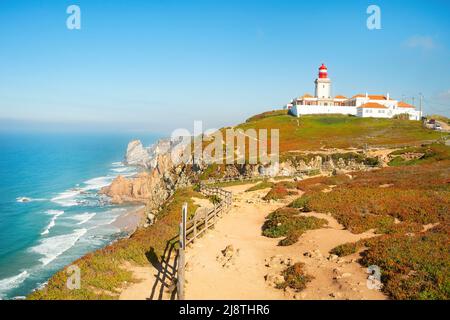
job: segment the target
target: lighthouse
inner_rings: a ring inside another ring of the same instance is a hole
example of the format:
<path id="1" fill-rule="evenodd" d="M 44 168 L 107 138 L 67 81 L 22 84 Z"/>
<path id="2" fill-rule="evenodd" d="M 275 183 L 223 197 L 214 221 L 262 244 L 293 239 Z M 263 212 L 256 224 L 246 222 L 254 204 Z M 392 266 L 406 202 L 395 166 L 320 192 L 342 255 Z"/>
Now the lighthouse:
<path id="1" fill-rule="evenodd" d="M 322 63 L 322 64 L 319 68 L 318 78 L 315 81 L 315 96 L 318 100 L 318 104 L 328 106 L 331 102 L 332 104 L 331 85 L 331 81 L 328 77 L 328 71 L 326 66 Z"/>

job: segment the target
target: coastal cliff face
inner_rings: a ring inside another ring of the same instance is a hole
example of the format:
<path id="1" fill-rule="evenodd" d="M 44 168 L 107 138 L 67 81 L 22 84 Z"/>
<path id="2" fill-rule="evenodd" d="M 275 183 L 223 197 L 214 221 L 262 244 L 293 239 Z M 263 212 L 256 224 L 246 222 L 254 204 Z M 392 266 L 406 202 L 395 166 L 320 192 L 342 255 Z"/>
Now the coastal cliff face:
<path id="1" fill-rule="evenodd" d="M 140 173 L 136 176 L 131 178 L 126 178 L 120 175 L 114 180 L 110 186 L 102 188 L 100 193 L 109 196 L 113 204 L 120 204 L 128 202 L 137 202 L 146 204 L 151 209 L 157 209 L 172 195 L 177 188 L 189 185 L 189 180 L 182 167 L 175 168 L 170 158 L 170 154 L 161 154 L 155 160 L 155 168 Z"/>
<path id="2" fill-rule="evenodd" d="M 183 151 L 182 144 L 163 139 L 146 149 L 138 139 L 129 143 L 125 157 L 126 163 L 142 167 L 144 171 L 129 179 L 119 175 L 110 186 L 104 188 L 99 192 L 110 197 L 113 204 L 136 202 L 145 204 L 151 211 L 158 210 L 163 203 L 174 193 L 177 188 L 184 187 L 201 180 L 221 178 L 233 178 L 241 176 L 292 176 L 301 174 L 309 170 L 317 173 L 332 174 L 340 174 L 351 171 L 360 170 L 365 170 L 371 166 L 384 163 L 381 158 L 370 157 L 360 152 L 317 154 L 290 154 L 281 159 L 279 163 L 267 166 L 251 164 L 213 165 L 202 162 L 194 162 L 191 157 L 190 164 L 177 164 L 172 162 L 173 151 L 180 149 L 176 156 L 180 158 Z"/>
<path id="3" fill-rule="evenodd" d="M 132 165 L 141 166 L 147 168 L 149 168 L 150 164 L 150 156 L 148 152 L 139 140 L 132 140 L 128 145 L 125 157 L 125 163 L 128 165 Z"/>

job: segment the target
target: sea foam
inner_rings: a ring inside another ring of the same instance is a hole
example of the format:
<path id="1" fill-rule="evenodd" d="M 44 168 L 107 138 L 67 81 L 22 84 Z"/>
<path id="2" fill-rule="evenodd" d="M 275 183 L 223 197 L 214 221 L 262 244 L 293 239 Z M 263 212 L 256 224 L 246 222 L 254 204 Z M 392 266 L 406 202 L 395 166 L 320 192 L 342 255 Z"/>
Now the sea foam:
<path id="1" fill-rule="evenodd" d="M 0 299 L 4 297 L 4 292 L 6 292 L 16 287 L 22 283 L 29 275 L 30 274 L 26 271 L 22 271 L 20 274 L 7 278 L 0 280 Z"/>
<path id="2" fill-rule="evenodd" d="M 96 214 L 97 213 L 87 213 L 87 212 L 85 213 L 76 215 L 72 217 L 71 218 L 78 221 L 77 225 L 81 225 L 86 223 L 93 218 Z"/>
<path id="3" fill-rule="evenodd" d="M 113 176 L 101 176 L 103 177 L 99 177 L 88 180 L 83 183 L 87 186 L 81 188 L 85 191 L 92 190 L 98 190 L 102 188 L 110 185 L 112 181 L 115 177 Z"/>
<path id="4" fill-rule="evenodd" d="M 40 234 L 43 235 L 44 235 L 49 233 L 50 229 L 54 227 L 56 223 L 56 219 L 61 215 L 64 214 L 64 211 L 60 210 L 47 210 L 46 213 L 53 216 L 49 224 L 45 230 Z"/>
<path id="5" fill-rule="evenodd" d="M 73 233 L 56 236 L 48 238 L 41 240 L 39 245 L 31 248 L 30 250 L 43 256 L 40 260 L 44 266 L 48 264 L 54 260 L 60 255 L 75 245 L 75 244 L 87 231 L 87 229 L 76 229 Z"/>
<path id="6" fill-rule="evenodd" d="M 72 190 L 68 190 L 61 193 L 57 196 L 51 199 L 51 201 L 60 205 L 64 207 L 68 207 L 78 205 L 78 201 L 74 198 L 80 194 L 82 190 L 78 189 L 70 189 Z"/>

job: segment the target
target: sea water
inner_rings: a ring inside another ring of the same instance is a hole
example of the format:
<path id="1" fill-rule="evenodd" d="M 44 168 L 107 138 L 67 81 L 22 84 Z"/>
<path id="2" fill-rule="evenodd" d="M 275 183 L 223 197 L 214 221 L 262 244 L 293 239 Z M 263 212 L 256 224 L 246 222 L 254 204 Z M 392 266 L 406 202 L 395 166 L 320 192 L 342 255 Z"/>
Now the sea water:
<path id="1" fill-rule="evenodd" d="M 23 297 L 44 284 L 52 274 L 88 252 L 104 246 L 124 234 L 111 224 L 119 217 L 133 207 L 110 205 L 107 197 L 98 195 L 100 188 L 109 185 L 117 175 L 130 176 L 136 174 L 138 168 L 125 166 L 122 162 L 127 143 L 136 136 L 128 134 L 108 134 L 0 133 L 0 299 L 10 299 Z M 155 142 L 157 135 L 146 135 L 142 143 L 149 144 Z"/>

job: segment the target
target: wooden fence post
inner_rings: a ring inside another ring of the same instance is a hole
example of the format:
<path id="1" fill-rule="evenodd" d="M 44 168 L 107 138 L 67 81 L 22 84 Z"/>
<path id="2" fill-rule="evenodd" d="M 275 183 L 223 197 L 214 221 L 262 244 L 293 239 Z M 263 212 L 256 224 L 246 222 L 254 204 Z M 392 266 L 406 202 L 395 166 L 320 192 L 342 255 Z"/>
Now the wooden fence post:
<path id="1" fill-rule="evenodd" d="M 182 208 L 182 220 L 180 224 L 179 231 L 180 238 L 179 241 L 178 269 L 177 274 L 178 272 L 177 283 L 177 294 L 179 300 L 184 300 L 184 294 L 185 272 L 185 260 L 186 238 L 186 231 L 187 209 L 187 203 L 185 203 Z"/>
<path id="2" fill-rule="evenodd" d="M 214 210 L 213 208 L 214 212 L 214 223 L 218 222 L 217 221 L 217 205 L 218 204 L 214 203 Z"/>
<path id="3" fill-rule="evenodd" d="M 193 242 L 194 244 L 196 237 L 197 239 L 197 220 L 198 216 L 196 213 L 194 216 L 194 235 L 192 243 Z"/>

